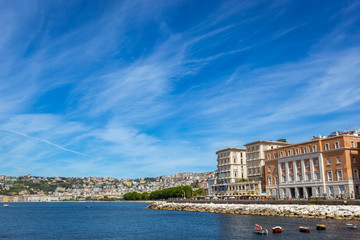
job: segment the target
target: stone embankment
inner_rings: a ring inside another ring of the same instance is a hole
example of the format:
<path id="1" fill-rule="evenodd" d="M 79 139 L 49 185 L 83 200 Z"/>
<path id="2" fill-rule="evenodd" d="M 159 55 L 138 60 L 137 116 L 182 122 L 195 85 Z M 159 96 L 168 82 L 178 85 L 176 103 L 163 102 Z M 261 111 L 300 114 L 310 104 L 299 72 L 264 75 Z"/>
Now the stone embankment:
<path id="1" fill-rule="evenodd" d="M 154 202 L 146 208 L 161 210 L 172 210 L 183 211 L 198 212 L 221 213 L 231 214 L 252 215 L 275 216 L 281 216 L 305 218 L 322 218 L 348 220 L 360 220 L 360 206 L 351 206 L 339 205 L 335 206 L 323 205 L 280 205 L 258 204 L 215 204 L 211 203 L 207 204 L 185 203 Z"/>

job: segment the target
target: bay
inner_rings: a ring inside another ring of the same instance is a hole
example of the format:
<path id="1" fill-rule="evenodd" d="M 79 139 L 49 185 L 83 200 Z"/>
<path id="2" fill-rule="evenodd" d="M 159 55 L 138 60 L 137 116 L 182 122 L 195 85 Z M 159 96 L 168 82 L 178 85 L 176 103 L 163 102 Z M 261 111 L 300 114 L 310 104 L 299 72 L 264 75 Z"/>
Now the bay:
<path id="1" fill-rule="evenodd" d="M 59 203 L 10 203 L 10 208 L 0 207 L 0 239 L 7 239 L 319 239 L 360 239 L 360 230 L 345 229 L 346 222 L 360 225 L 360 221 L 351 221 L 320 219 L 311 219 L 280 217 L 222 214 L 158 210 L 146 209 L 147 204 L 143 203 L 87 202 L 63 202 Z M 269 230 L 269 234 L 265 236 L 255 235 L 252 230 L 256 222 Z M 280 234 L 272 234 L 269 229 L 276 225 L 282 226 L 285 230 Z M 301 225 L 311 227 L 311 233 L 300 233 L 297 228 Z M 328 225 L 326 231 L 316 231 L 315 226 L 320 223 Z"/>

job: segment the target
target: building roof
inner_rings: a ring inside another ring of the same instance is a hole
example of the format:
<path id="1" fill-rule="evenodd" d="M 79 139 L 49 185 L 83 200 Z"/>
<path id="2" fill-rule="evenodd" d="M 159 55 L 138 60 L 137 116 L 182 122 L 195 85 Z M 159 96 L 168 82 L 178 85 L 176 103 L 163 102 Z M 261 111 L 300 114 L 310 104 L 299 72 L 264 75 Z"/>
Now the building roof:
<path id="1" fill-rule="evenodd" d="M 223 149 L 216 152 L 216 154 L 220 152 L 229 151 L 229 150 L 232 151 L 246 151 L 246 149 L 244 148 L 225 148 L 227 149 Z"/>
<path id="2" fill-rule="evenodd" d="M 252 145 L 257 143 L 268 144 L 284 145 L 290 145 L 294 143 L 292 143 L 286 142 L 285 138 L 284 141 L 273 141 L 269 140 L 271 141 L 260 140 L 245 144 L 243 145 L 245 146 Z"/>
<path id="3" fill-rule="evenodd" d="M 310 140 L 298 143 L 292 144 L 290 144 L 294 146 L 283 146 L 276 149 L 272 149 L 266 150 L 264 151 L 266 152 L 274 150 L 282 149 L 288 147 L 296 147 L 296 146 L 308 143 L 321 141 L 325 141 L 331 139 L 346 137 L 353 137 L 360 138 L 360 136 L 359 136 L 355 134 L 349 134 L 347 131 L 346 133 L 342 133 L 337 135 L 333 135 L 323 136 L 314 137 Z"/>

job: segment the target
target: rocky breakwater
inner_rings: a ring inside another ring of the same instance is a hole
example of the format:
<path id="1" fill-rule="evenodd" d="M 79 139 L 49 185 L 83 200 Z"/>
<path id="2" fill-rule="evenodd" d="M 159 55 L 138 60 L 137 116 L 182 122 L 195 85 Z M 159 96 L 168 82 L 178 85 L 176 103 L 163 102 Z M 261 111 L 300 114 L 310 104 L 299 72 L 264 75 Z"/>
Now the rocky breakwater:
<path id="1" fill-rule="evenodd" d="M 221 213 L 231 214 L 252 215 L 275 216 L 300 217 L 301 218 L 323 218 L 349 220 L 360 220 L 360 206 L 340 205 L 335 206 L 325 205 L 294 205 L 296 204 L 288 205 L 256 204 L 217 204 L 211 203 L 207 204 L 187 203 L 154 202 L 146 208 L 161 210 L 170 210 L 183 211 L 198 212 Z"/>

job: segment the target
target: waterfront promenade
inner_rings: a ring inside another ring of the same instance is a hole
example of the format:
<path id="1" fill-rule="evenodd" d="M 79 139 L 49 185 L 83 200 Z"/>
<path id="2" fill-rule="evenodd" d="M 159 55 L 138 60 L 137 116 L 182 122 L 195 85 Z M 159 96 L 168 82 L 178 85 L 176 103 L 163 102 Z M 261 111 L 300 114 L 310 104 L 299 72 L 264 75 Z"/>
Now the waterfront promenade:
<path id="1" fill-rule="evenodd" d="M 316 205 L 307 201 L 292 201 L 290 205 L 284 201 L 277 201 L 278 203 L 263 201 L 251 202 L 253 201 L 244 201 L 243 203 L 231 202 L 224 203 L 218 202 L 203 203 L 199 201 L 187 202 L 176 201 L 172 202 L 155 202 L 147 207 L 151 209 L 185 211 L 196 212 L 222 213 L 229 214 L 251 215 L 272 216 L 280 216 L 304 218 L 315 218 L 347 220 L 360 220 L 360 205 L 350 205 L 346 202 L 341 205 L 339 201 L 329 201 L 328 205 L 324 200 L 320 206 L 320 204 Z"/>

